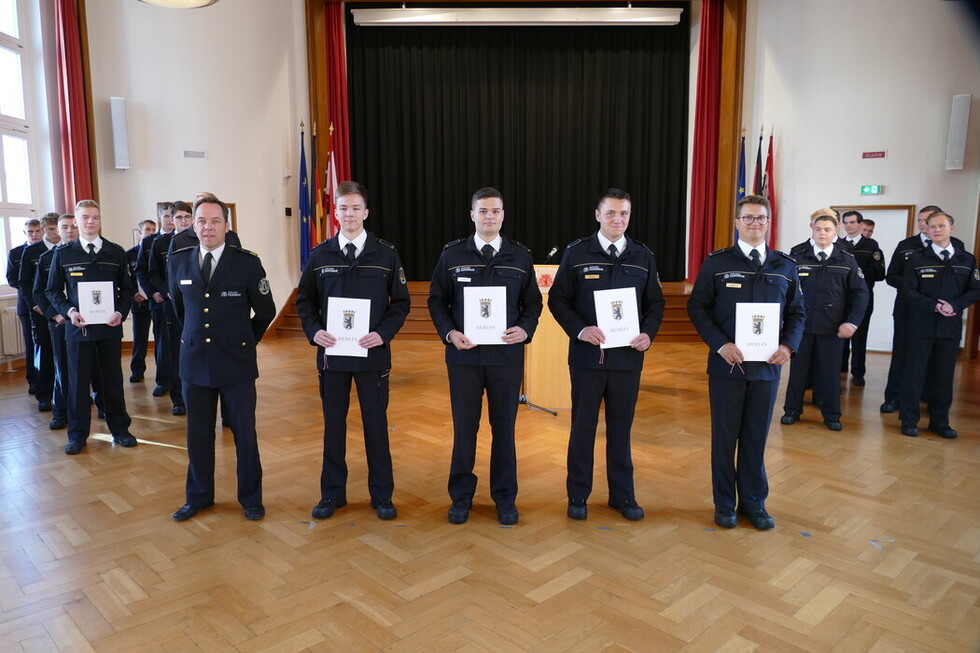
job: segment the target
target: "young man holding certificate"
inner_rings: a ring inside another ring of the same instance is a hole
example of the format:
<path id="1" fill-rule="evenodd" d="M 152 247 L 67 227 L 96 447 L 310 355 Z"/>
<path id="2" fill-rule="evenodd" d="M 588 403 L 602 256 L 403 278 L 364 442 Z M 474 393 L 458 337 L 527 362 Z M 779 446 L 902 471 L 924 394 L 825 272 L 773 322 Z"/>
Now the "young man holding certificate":
<path id="1" fill-rule="evenodd" d="M 778 387 L 781 368 L 799 347 L 804 327 L 804 306 L 795 264 L 786 254 L 766 248 L 770 204 L 765 197 L 750 195 L 737 202 L 735 225 L 740 238 L 735 246 L 712 252 L 703 263 L 688 302 L 688 314 L 709 349 L 707 368 L 712 428 L 711 462 L 715 523 L 722 528 L 736 527 L 736 509 L 758 530 L 774 528 L 774 520 L 765 510 L 768 486 L 764 462 L 764 452 Z M 736 342 L 753 342 L 774 332 L 775 336 L 768 351 L 749 357 Z M 776 325 L 767 312 L 739 310 L 739 305 L 748 303 L 776 305 Z"/>
<path id="2" fill-rule="evenodd" d="M 568 359 L 572 391 L 572 417 L 567 460 L 568 516 L 573 519 L 587 519 L 587 500 L 592 491 L 595 439 L 600 406 L 605 401 L 607 475 L 609 491 L 608 505 L 633 522 L 644 517 L 643 509 L 636 503 L 630 440 L 645 351 L 650 347 L 663 319 L 664 300 L 653 254 L 645 245 L 625 236 L 631 215 L 630 195 L 621 189 L 610 188 L 600 197 L 595 215 L 600 230 L 591 236 L 567 245 L 549 295 L 549 309 L 570 339 Z"/>
<path id="3" fill-rule="evenodd" d="M 122 322 L 129 311 L 134 294 L 125 249 L 100 237 L 101 215 L 99 206 L 94 200 L 82 200 L 76 204 L 74 215 L 79 228 L 79 239 L 54 250 L 45 293 L 56 312 L 69 320 L 65 332 L 69 376 L 67 405 L 68 421 L 68 442 L 65 447 L 66 455 L 76 455 L 84 449 L 90 431 L 91 413 L 89 390 L 94 370 L 99 369 L 106 421 L 116 444 L 125 447 L 137 446 L 136 438 L 128 432 L 131 421 L 126 409 L 123 387 L 121 361 Z"/>
<path id="4" fill-rule="evenodd" d="M 868 305 L 868 288 L 855 256 L 836 242 L 838 225 L 836 217 L 828 211 L 815 218 L 811 224 L 812 238 L 792 249 L 804 298 L 806 317 L 804 332 L 797 354 L 792 361 L 781 423 L 787 426 L 796 423 L 802 414 L 807 379 L 812 379 L 813 396 L 821 411 L 825 425 L 832 431 L 842 431 L 841 416 L 839 363 L 845 342 L 854 335 L 861 324 Z"/>
<path id="5" fill-rule="evenodd" d="M 365 230 L 364 223 L 369 214 L 366 190 L 358 182 L 346 181 L 338 185 L 335 194 L 335 216 L 341 227 L 340 232 L 314 249 L 300 279 L 297 298 L 297 311 L 310 344 L 316 346 L 316 365 L 324 420 L 323 461 L 320 483 L 320 502 L 312 509 L 312 517 L 325 520 L 346 504 L 347 465 L 345 459 L 348 410 L 352 380 L 356 385 L 363 424 L 371 504 L 379 519 L 388 520 L 398 516 L 392 501 L 394 485 L 388 434 L 387 412 L 391 358 L 390 342 L 404 323 L 410 308 L 410 299 L 400 259 L 394 247 Z"/>
<path id="6" fill-rule="evenodd" d="M 517 492 L 515 426 L 524 362 L 524 346 L 533 336 L 542 308 L 542 299 L 537 283 L 530 252 L 526 247 L 500 235 L 504 214 L 502 195 L 496 188 L 484 187 L 475 192 L 471 200 L 470 217 L 475 226 L 475 234 L 446 244 L 431 279 L 428 309 L 438 332 L 445 344 L 454 430 L 453 450 L 448 486 L 452 504 L 448 513 L 448 521 L 457 525 L 467 521 L 477 485 L 477 476 L 473 473 L 483 396 L 486 391 L 492 434 L 490 469 L 490 495 L 496 505 L 498 521 L 504 525 L 516 525 L 519 515 L 515 503 Z"/>

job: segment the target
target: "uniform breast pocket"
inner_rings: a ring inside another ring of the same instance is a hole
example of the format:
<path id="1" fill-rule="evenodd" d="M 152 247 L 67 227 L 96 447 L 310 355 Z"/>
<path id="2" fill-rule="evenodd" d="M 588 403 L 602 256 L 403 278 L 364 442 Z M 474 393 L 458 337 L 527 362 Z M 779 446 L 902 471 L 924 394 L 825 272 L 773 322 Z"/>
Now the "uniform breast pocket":
<path id="1" fill-rule="evenodd" d="M 644 287 L 649 276 L 649 272 L 642 268 L 630 266 L 623 266 L 622 270 L 625 277 L 626 284 L 633 287 L 640 288 Z"/>
<path id="2" fill-rule="evenodd" d="M 367 283 L 379 283 L 385 285 L 390 273 L 387 269 L 375 267 L 359 267 L 356 271 L 357 278 Z"/>
<path id="3" fill-rule="evenodd" d="M 764 286 L 763 284 L 764 296 L 763 301 L 776 302 L 780 302 L 786 297 L 789 287 L 789 280 L 782 276 L 768 274 L 764 276 Z"/>
<path id="4" fill-rule="evenodd" d="M 494 271 L 494 285 L 500 285 L 515 290 L 519 289 L 522 283 L 526 273 L 517 269 L 503 268 L 496 268 Z"/>

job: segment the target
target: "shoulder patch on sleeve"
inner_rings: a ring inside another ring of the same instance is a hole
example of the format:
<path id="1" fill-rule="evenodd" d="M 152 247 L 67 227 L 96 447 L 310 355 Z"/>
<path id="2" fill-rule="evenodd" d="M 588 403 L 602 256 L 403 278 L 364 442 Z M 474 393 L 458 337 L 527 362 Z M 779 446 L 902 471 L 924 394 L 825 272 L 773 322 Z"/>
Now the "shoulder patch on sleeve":
<path id="1" fill-rule="evenodd" d="M 879 251 L 875 251 L 872 256 L 874 260 L 878 261 L 882 260 L 882 253 Z"/>
<path id="2" fill-rule="evenodd" d="M 456 245 L 466 240 L 464 239 L 466 238 L 460 238 L 453 241 L 446 243 L 443 247 L 443 249 L 448 249 L 448 248 Z"/>
<path id="3" fill-rule="evenodd" d="M 262 278 L 258 284 L 258 289 L 261 295 L 268 295 L 270 292 L 270 286 L 269 282 L 267 278 Z"/>

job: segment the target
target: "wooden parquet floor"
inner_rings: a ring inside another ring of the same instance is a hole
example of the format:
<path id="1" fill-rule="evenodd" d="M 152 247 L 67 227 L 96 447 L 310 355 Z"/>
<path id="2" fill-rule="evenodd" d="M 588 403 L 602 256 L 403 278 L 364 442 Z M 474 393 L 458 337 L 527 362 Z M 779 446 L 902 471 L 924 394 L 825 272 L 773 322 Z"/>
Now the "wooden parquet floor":
<path id="1" fill-rule="evenodd" d="M 745 525 L 728 532 L 713 527 L 708 465 L 709 425 L 702 345 L 657 343 L 648 355 L 634 433 L 637 493 L 648 517 L 632 524 L 607 507 L 601 450 L 589 520 L 575 523 L 565 517 L 564 466 L 569 417 L 522 409 L 517 420 L 521 523 L 501 528 L 487 494 L 488 428 L 484 423 L 477 465 L 481 485 L 469 524 L 448 525 L 446 482 L 452 441 L 446 375 L 439 343 L 396 341 L 389 413 L 399 518 L 380 522 L 369 507 L 357 402 L 351 407 L 349 504 L 328 521 L 312 521 L 309 510 L 317 502 L 322 430 L 312 351 L 303 341 L 279 340 L 260 346 L 259 433 L 265 472 L 266 520 L 248 523 L 235 502 L 234 453 L 230 431 L 218 435 L 218 505 L 186 523 L 174 523 L 169 516 L 182 503 L 186 460 L 182 419 L 170 416 L 168 400 L 151 397 L 152 382 L 126 386 L 139 448 L 115 448 L 105 433 L 77 457 L 63 455 L 64 431 L 50 432 L 18 373 L 0 375 L 0 651 L 926 651 L 977 651 L 980 640 L 980 364 L 960 363 L 953 423 L 962 433 L 957 441 L 900 436 L 896 417 L 878 414 L 888 356 L 871 355 L 867 387 L 844 389 L 844 432 L 828 432 L 812 409 L 793 427 L 773 426 L 767 457 L 776 530 L 762 533 Z"/>

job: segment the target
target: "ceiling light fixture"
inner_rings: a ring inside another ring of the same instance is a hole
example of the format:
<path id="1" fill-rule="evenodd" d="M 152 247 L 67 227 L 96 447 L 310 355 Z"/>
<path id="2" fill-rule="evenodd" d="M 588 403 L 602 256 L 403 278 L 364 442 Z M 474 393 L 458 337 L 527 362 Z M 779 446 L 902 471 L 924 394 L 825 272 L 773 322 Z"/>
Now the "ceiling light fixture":
<path id="1" fill-rule="evenodd" d="M 552 26 L 569 25 L 592 26 L 629 26 L 678 25 L 683 8 L 629 8 L 625 7 L 563 8 L 403 8 L 387 9 L 352 9 L 354 21 L 358 26 Z"/>
<path id="2" fill-rule="evenodd" d="M 219 0 L 139 0 L 143 3 L 161 7 L 179 9 L 193 9 L 206 7 L 215 4 Z"/>

